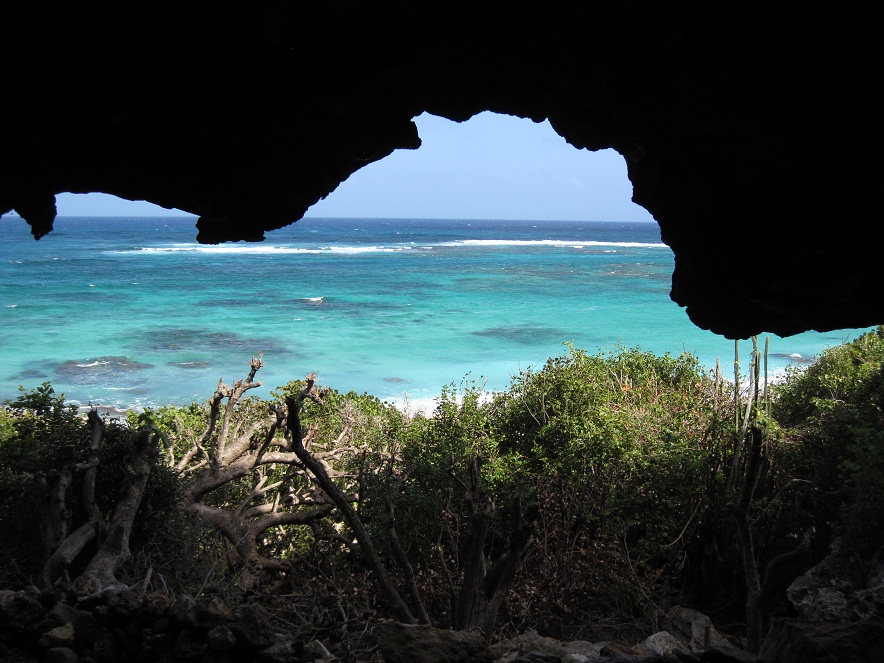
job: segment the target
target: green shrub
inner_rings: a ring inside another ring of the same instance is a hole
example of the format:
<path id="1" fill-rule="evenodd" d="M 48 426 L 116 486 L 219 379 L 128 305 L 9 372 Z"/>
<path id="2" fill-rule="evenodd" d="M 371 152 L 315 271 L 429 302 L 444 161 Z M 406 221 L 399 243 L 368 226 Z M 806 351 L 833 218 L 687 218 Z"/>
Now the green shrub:
<path id="1" fill-rule="evenodd" d="M 307 400 L 300 415 L 303 428 L 312 431 L 308 449 L 334 453 L 333 465 L 392 574 L 397 572 L 386 525 L 388 500 L 394 496 L 396 534 L 413 566 L 430 615 L 441 625 L 450 617 L 451 583 L 458 583 L 459 556 L 471 532 L 470 502 L 465 498 L 475 461 L 481 490 L 496 506 L 484 549 L 490 563 L 507 546 L 511 500 L 518 494 L 527 514 L 536 514 L 535 540 L 499 623 L 531 625 L 569 637 L 616 637 L 616 632 L 568 630 L 606 619 L 650 627 L 669 599 L 690 589 L 683 568 L 711 589 L 706 598 L 719 605 L 743 592 L 738 559 L 724 485 L 734 448 L 732 386 L 718 385 L 692 355 L 662 356 L 626 348 L 593 355 L 569 346 L 562 355 L 514 377 L 508 389 L 491 395 L 473 382 L 445 387 L 432 415 L 410 417 L 369 394 L 324 392 L 322 405 Z M 749 509 L 759 564 L 793 548 L 801 532 L 824 521 L 881 543 L 884 518 L 884 327 L 845 346 L 831 349 L 806 369 L 793 371 L 774 390 L 772 419 L 758 419 L 767 431 L 762 468 Z M 138 563 L 190 583 L 200 583 L 229 551 L 222 539 L 185 520 L 176 507 L 188 476 L 171 470 L 204 431 L 209 413 L 207 405 L 193 404 L 130 415 L 128 425 L 108 423 L 102 450 L 97 499 L 105 512 L 113 507 L 135 427 L 148 424 L 162 433 L 165 446 L 149 482 L 131 543 Z M 40 570 L 40 532 L 20 514 L 40 496 L 40 477 L 82 458 L 89 440 L 89 425 L 47 384 L 6 404 L 0 414 L 0 561 L 23 577 Z M 309 527 L 269 529 L 261 542 L 269 556 L 291 559 L 298 569 L 291 576 L 302 591 L 319 586 L 324 573 L 328 593 L 359 585 L 364 606 L 373 602 L 354 556 L 332 537 L 316 538 Z M 278 388 L 270 402 L 246 397 L 233 410 L 233 428 L 269 421 L 272 407 L 303 388 L 302 380 Z M 237 480 L 211 496 L 214 505 L 235 509 L 261 479 L 256 475 Z M 296 469 L 265 469 L 267 485 L 285 478 L 296 490 L 310 481 Z M 323 523 L 346 535 L 342 518 L 334 511 Z M 81 517 L 74 496 L 72 519 Z M 76 474 L 70 495 L 78 496 Z"/>
<path id="2" fill-rule="evenodd" d="M 694 357 L 686 354 L 679 357 L 658 356 L 635 349 L 620 349 L 611 353 L 593 355 L 570 347 L 565 356 L 549 359 L 540 372 L 527 371 L 516 377 L 508 391 L 496 397 L 490 409 L 490 424 L 502 448 L 520 455 L 536 474 L 556 477 L 569 489 L 586 495 L 583 517 L 589 525 L 612 529 L 650 547 L 674 540 L 705 490 L 716 436 L 713 383 Z"/>
<path id="3" fill-rule="evenodd" d="M 777 388 L 773 415 L 785 430 L 785 434 L 797 448 L 793 456 L 797 474 L 814 485 L 821 498 L 830 502 L 837 498 L 841 505 L 841 530 L 856 532 L 875 544 L 884 541 L 884 408 L 884 326 L 866 333 L 851 343 L 828 349 L 810 367 L 790 373 L 787 380 Z"/>
<path id="4" fill-rule="evenodd" d="M 6 581 L 29 582 L 41 568 L 46 556 L 41 535 L 41 520 L 46 508 L 42 482 L 53 472 L 57 473 L 75 460 L 79 451 L 88 442 L 88 425 L 77 415 L 76 408 L 64 405 L 64 396 L 55 392 L 48 382 L 30 392 L 21 389 L 20 397 L 5 403 L 0 413 L 0 513 L 0 562 Z"/>
<path id="5" fill-rule="evenodd" d="M 79 415 L 75 406 L 65 405 L 63 394 L 57 394 L 47 382 L 32 391 L 23 390 L 19 398 L 6 402 L 0 412 L 0 562 L 10 582 L 14 571 L 16 582 L 32 582 L 48 556 L 41 533 L 42 523 L 47 513 L 45 480 L 66 470 L 71 473 L 71 482 L 67 492 L 66 507 L 70 515 L 69 533 L 87 519 L 81 499 L 83 474 L 76 466 L 86 460 L 90 439 L 90 425 L 84 416 Z M 129 543 L 133 551 L 156 539 L 158 533 L 171 530 L 180 518 L 178 507 L 178 478 L 161 466 L 152 470 Z M 96 481 L 95 500 L 103 515 L 109 517 L 118 499 L 120 487 L 124 482 L 127 460 L 133 452 L 135 432 L 122 422 L 106 420 Z"/>

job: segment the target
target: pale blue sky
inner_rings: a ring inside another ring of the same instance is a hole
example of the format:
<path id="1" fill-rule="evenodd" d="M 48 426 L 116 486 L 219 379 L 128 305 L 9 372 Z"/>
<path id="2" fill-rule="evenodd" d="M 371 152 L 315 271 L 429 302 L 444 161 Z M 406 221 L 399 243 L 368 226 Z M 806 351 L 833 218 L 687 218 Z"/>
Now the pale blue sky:
<path id="1" fill-rule="evenodd" d="M 511 219 L 645 221 L 654 220 L 645 209 L 631 202 L 632 189 L 623 158 L 613 150 L 594 152 L 575 149 L 554 132 L 547 121 L 539 124 L 509 116 L 484 113 L 460 124 L 426 114 L 415 119 L 423 144 L 419 150 L 401 150 L 354 173 L 324 200 L 311 207 L 306 216 L 347 217 Z M 167 210 L 145 202 L 130 202 L 103 194 L 58 195 L 58 215 L 119 215 L 124 216 L 181 215 L 178 210 Z"/>

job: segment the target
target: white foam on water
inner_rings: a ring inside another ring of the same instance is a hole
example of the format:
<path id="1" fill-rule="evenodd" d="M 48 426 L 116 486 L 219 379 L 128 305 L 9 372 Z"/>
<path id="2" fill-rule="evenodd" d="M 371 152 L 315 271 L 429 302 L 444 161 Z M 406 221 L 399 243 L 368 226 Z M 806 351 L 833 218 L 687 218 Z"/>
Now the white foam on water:
<path id="1" fill-rule="evenodd" d="M 412 250 L 411 246 L 404 245 L 400 246 L 335 246 L 323 247 L 334 253 L 352 254 L 367 253 L 378 253 L 376 252 L 387 253 L 398 252 Z"/>
<path id="2" fill-rule="evenodd" d="M 227 255 L 317 254 L 330 253 L 337 255 L 376 253 L 392 253 L 416 250 L 432 250 L 438 247 L 541 247 L 581 249 L 602 247 L 668 249 L 667 245 L 660 243 L 636 242 L 621 242 L 541 239 L 537 240 L 507 239 L 461 239 L 429 244 L 423 243 L 418 247 L 414 242 L 398 245 L 333 245 L 314 247 L 274 245 L 202 245 L 194 243 L 176 244 L 158 247 L 140 247 L 136 249 L 106 252 L 112 254 L 146 254 L 191 253 Z"/>
<path id="3" fill-rule="evenodd" d="M 445 246 L 469 246 L 488 247 L 499 246 L 503 247 L 510 246 L 540 246 L 574 248 L 599 247 L 644 248 L 661 248 L 668 249 L 667 245 L 660 243 L 628 242 L 589 241 L 571 240 L 551 240 L 547 239 L 539 240 L 491 239 L 475 239 L 471 240 L 456 240 L 441 244 Z"/>
<path id="4" fill-rule="evenodd" d="M 253 245 L 245 246 L 238 245 L 210 246 L 195 244 L 178 244 L 169 246 L 157 247 L 141 247 L 136 249 L 120 251 L 108 251 L 109 254 L 164 254 L 191 253 L 225 255 L 259 255 L 293 253 L 321 253 L 319 249 L 308 249 L 297 247 L 267 246 L 257 246 Z"/>
<path id="5" fill-rule="evenodd" d="M 401 396 L 390 397 L 383 400 L 394 406 L 404 414 L 409 415 L 422 415 L 428 417 L 434 413 L 441 400 L 441 395 L 429 397 L 412 398 L 406 393 Z M 492 392 L 482 392 L 479 397 L 480 403 L 484 404 L 492 401 L 495 394 Z M 455 401 L 459 406 L 463 401 L 462 395 L 456 393 Z"/>
<path id="6" fill-rule="evenodd" d="M 120 251 L 107 251 L 108 254 L 128 255 L 135 254 L 172 254 L 189 253 L 223 255 L 273 255 L 296 254 L 306 255 L 329 254 L 339 255 L 373 253 L 392 253 L 412 250 L 413 246 L 394 246 L 374 245 L 370 246 L 338 245 L 311 247 L 248 245 L 224 245 L 210 246 L 195 244 L 177 244 L 163 247 L 141 247 L 136 249 Z"/>

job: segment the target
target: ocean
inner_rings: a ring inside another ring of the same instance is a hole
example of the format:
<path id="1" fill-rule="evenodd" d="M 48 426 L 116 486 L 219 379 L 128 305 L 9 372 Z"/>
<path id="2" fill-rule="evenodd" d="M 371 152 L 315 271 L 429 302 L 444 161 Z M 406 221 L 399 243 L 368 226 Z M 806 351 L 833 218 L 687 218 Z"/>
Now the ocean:
<path id="1" fill-rule="evenodd" d="M 654 223 L 309 218 L 269 234 L 265 242 L 198 246 L 193 218 L 59 217 L 51 234 L 36 242 L 21 219 L 7 215 L 0 222 L 0 399 L 16 398 L 19 384 L 31 389 L 48 380 L 71 401 L 125 409 L 201 401 L 210 397 L 221 377 L 229 384 L 247 374 L 249 357 L 263 352 L 262 387 L 250 393 L 263 396 L 288 381 L 316 371 L 320 383 L 342 391 L 367 392 L 412 409 L 427 409 L 445 385 L 471 380 L 490 390 L 506 389 L 513 375 L 565 352 L 568 342 L 593 353 L 634 346 L 657 354 L 691 352 L 711 369 L 719 357 L 727 376 L 732 372 L 733 342 L 695 327 L 668 295 L 674 258 Z M 770 370 L 780 372 L 860 334 L 859 330 L 771 337 Z M 751 345 L 743 341 L 741 354 L 745 361 Z"/>

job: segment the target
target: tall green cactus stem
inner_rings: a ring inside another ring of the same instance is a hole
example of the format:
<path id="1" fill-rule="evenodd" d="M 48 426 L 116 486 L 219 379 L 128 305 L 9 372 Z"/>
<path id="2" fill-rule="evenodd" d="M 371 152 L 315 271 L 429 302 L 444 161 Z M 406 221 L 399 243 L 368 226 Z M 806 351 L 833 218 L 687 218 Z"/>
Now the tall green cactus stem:
<path id="1" fill-rule="evenodd" d="M 739 438 L 740 449 L 742 449 L 742 445 L 746 438 L 749 428 L 750 417 L 754 418 L 755 412 L 757 408 L 757 392 L 758 360 L 757 337 L 752 336 L 753 350 L 750 356 L 750 361 L 748 373 L 749 383 L 747 391 L 746 408 L 743 414 L 742 425 L 738 434 Z"/>
<path id="2" fill-rule="evenodd" d="M 759 396 L 760 376 L 761 367 L 760 354 L 758 346 L 758 337 L 755 335 L 751 337 L 753 346 L 752 357 L 753 374 L 754 380 L 753 385 L 752 400 L 753 410 L 752 421 L 757 423 L 757 413 Z"/>
<path id="3" fill-rule="evenodd" d="M 740 384 L 739 339 L 735 340 L 734 359 L 734 408 L 735 412 L 734 427 L 735 433 L 739 431 L 741 414 Z"/>
<path id="4" fill-rule="evenodd" d="M 742 401 L 740 387 L 739 340 L 736 338 L 734 350 L 734 442 L 732 463 L 729 473 L 725 491 L 726 495 L 730 496 L 735 488 L 737 476 L 740 468 L 740 461 L 742 453 L 743 440 L 740 423 L 741 419 L 741 409 Z"/>
<path id="5" fill-rule="evenodd" d="M 768 387 L 768 361 L 770 342 L 770 338 L 768 335 L 765 340 L 764 357 L 764 396 L 765 414 L 766 418 L 765 423 L 765 427 L 767 427 L 767 422 L 770 417 L 771 405 Z"/>

